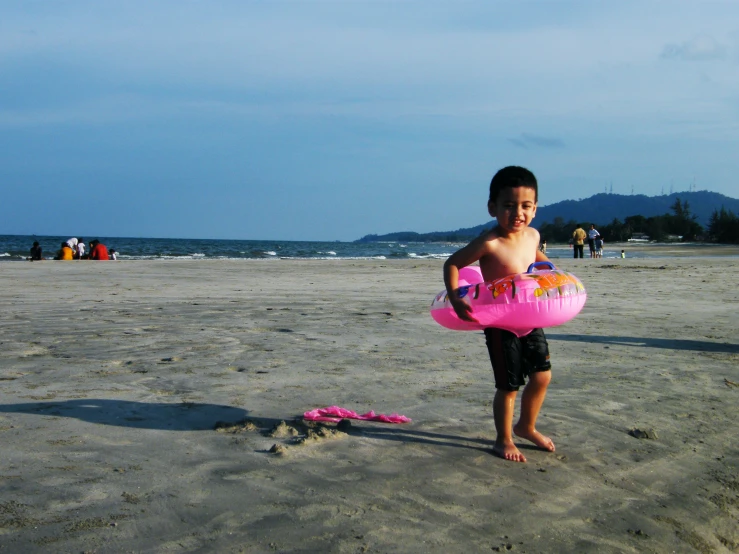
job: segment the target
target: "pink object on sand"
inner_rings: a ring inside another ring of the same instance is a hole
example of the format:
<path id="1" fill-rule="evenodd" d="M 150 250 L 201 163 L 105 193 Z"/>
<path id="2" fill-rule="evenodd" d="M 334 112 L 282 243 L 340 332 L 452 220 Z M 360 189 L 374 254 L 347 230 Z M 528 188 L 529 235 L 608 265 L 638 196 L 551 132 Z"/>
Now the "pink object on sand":
<path id="1" fill-rule="evenodd" d="M 304 413 L 304 419 L 312 421 L 319 421 L 338 422 L 344 419 L 351 419 L 373 421 L 388 423 L 408 423 L 412 420 L 405 416 L 394 413 L 389 415 L 377 414 L 373 411 L 360 415 L 353 411 L 336 406 L 331 406 L 326 408 L 318 408 Z"/>

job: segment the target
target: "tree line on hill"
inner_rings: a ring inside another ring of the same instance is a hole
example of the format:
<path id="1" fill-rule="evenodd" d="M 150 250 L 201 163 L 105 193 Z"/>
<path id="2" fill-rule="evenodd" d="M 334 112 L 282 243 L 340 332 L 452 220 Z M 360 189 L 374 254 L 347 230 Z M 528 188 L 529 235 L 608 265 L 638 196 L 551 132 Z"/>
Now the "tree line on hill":
<path id="1" fill-rule="evenodd" d="M 585 199 L 561 201 L 551 205 L 539 207 L 532 226 L 540 230 L 549 242 L 568 241 L 574 229 L 580 221 L 588 228 L 591 222 L 597 226 L 607 240 L 625 240 L 641 234 L 655 241 L 674 240 L 679 237 L 689 241 L 693 236 L 699 240 L 729 243 L 737 243 L 737 215 L 739 211 L 739 199 L 708 191 L 685 192 L 651 197 L 643 195 L 621 195 L 609 193 L 599 193 Z M 355 242 L 399 241 L 404 242 L 466 242 L 483 233 L 495 225 L 494 219 L 482 224 L 454 230 L 420 233 L 409 231 L 397 232 L 381 235 L 371 234 L 360 238 Z M 634 206 L 638 207 L 640 215 L 632 215 L 637 211 Z"/>
<path id="2" fill-rule="evenodd" d="M 670 240 L 699 241 L 739 244 L 739 216 L 723 207 L 719 210 L 713 210 L 707 230 L 697 221 L 697 217 L 691 213 L 688 202 L 677 199 L 670 208 L 672 213 L 649 217 L 638 215 L 626 217 L 623 222 L 615 217 L 611 223 L 603 225 L 593 221 L 579 223 L 585 228 L 589 228 L 590 224 L 594 224 L 606 242 L 621 242 L 639 236 L 645 236 L 654 241 L 662 242 Z M 553 243 L 569 242 L 572 237 L 572 232 L 580 224 L 573 220 L 565 222 L 563 218 L 557 216 L 552 223 L 545 223 L 540 226 L 539 231 L 543 240 Z"/>

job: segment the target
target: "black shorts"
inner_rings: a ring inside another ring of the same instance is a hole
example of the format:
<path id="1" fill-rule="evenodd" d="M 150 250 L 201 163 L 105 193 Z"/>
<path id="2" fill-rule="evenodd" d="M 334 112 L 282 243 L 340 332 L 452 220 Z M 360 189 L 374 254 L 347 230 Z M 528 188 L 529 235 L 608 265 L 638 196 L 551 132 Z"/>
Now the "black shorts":
<path id="1" fill-rule="evenodd" d="M 525 378 L 532 373 L 551 370 L 551 366 L 547 340 L 542 329 L 535 329 L 529 334 L 520 338 L 510 331 L 494 328 L 486 328 L 484 332 L 487 346 L 493 368 L 496 388 L 508 391 L 516 391 L 525 384 Z"/>
<path id="2" fill-rule="evenodd" d="M 595 239 L 588 239 L 589 250 L 592 252 L 596 251 L 595 250 Z"/>

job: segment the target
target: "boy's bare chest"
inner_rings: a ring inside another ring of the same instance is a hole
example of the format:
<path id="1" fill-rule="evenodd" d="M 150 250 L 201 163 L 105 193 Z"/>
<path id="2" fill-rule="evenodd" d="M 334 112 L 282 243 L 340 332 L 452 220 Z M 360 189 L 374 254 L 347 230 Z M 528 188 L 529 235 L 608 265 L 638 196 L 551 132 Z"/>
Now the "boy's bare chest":
<path id="1" fill-rule="evenodd" d="M 515 248 L 511 247 L 506 247 L 502 245 L 489 254 L 480 258 L 480 266 L 485 280 L 490 281 L 510 275 L 525 272 L 528 268 L 536 259 L 536 250 L 534 246 L 531 246 L 527 245 L 519 245 Z"/>

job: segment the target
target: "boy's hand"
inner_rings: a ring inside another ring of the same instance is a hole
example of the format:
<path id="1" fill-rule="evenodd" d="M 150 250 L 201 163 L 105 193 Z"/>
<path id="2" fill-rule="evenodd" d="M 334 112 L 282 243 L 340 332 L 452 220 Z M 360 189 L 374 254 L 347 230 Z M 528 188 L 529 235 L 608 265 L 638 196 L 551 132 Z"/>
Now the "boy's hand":
<path id="1" fill-rule="evenodd" d="M 457 316 L 463 321 L 474 323 L 480 323 L 477 319 L 473 317 L 472 313 L 473 309 L 469 304 L 459 297 L 457 288 L 449 297 L 450 302 Z"/>

